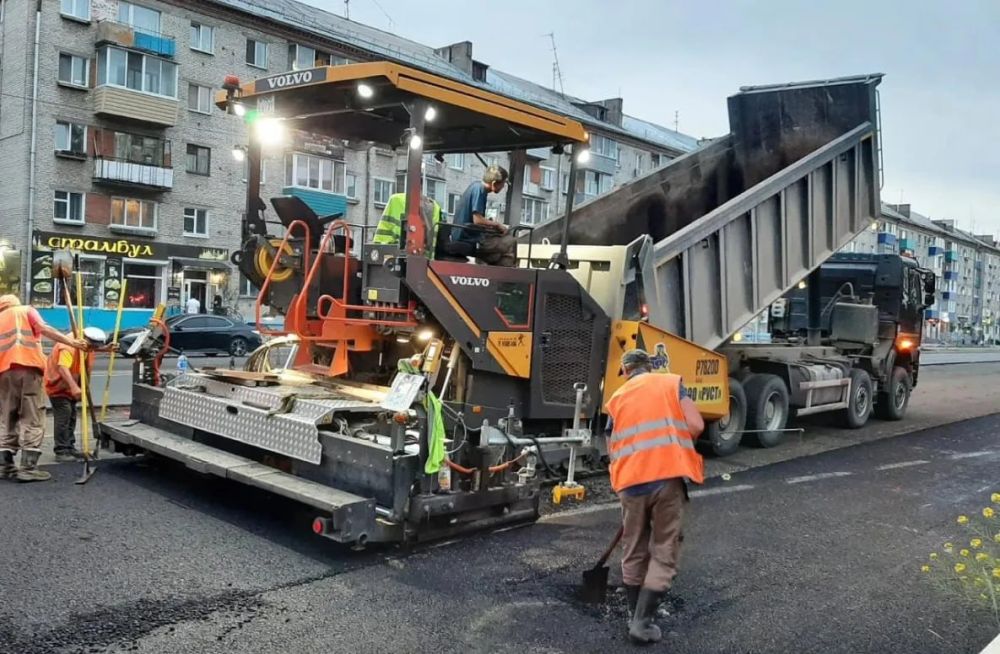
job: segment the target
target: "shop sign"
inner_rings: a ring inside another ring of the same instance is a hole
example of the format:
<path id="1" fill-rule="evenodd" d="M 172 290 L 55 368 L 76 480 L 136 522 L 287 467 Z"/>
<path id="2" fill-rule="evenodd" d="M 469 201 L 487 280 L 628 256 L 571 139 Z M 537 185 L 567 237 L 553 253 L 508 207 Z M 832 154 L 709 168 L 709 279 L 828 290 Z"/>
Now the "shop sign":
<path id="1" fill-rule="evenodd" d="M 64 249 L 77 253 L 112 256 L 135 259 L 156 259 L 165 260 L 172 256 L 203 259 L 213 261 L 228 261 L 228 251 L 224 248 L 201 247 L 137 239 L 120 238 L 112 239 L 74 234 L 64 234 L 36 231 L 33 238 L 35 250 L 41 252 Z"/>

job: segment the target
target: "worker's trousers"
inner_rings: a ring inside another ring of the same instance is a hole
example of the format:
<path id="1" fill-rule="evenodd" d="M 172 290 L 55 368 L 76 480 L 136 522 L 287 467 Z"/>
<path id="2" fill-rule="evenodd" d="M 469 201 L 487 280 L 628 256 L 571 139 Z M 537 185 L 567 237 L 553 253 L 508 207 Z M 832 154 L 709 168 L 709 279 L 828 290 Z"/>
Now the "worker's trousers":
<path id="1" fill-rule="evenodd" d="M 661 488 L 649 494 L 632 496 L 619 493 L 622 508 L 623 530 L 622 541 L 623 547 L 622 572 L 624 584 L 643 587 L 659 592 L 669 589 L 676 574 L 681 541 L 683 506 L 686 499 L 686 490 L 682 478 L 668 479 Z"/>
<path id="2" fill-rule="evenodd" d="M 54 446 L 55 454 L 74 452 L 75 448 L 75 437 L 77 406 L 76 401 L 68 397 L 49 397 L 53 412 Z"/>
<path id="3" fill-rule="evenodd" d="M 42 371 L 34 368 L 15 367 L 0 374 L 0 450 L 16 452 L 20 449 L 40 451 L 44 433 L 44 419 L 43 376 Z"/>
<path id="4" fill-rule="evenodd" d="M 514 236 L 507 234 L 486 234 L 482 238 L 476 249 L 475 255 L 478 260 L 489 265 L 496 265 L 508 267 L 514 267 L 516 263 L 515 253 L 517 242 Z"/>

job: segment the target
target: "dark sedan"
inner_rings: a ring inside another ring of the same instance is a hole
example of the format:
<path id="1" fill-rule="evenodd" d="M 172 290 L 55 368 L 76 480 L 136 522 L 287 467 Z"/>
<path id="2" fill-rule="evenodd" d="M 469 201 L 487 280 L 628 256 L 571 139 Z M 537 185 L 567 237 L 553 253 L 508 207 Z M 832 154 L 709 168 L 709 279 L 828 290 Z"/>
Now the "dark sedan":
<path id="1" fill-rule="evenodd" d="M 225 317 L 201 314 L 171 316 L 166 321 L 170 335 L 170 346 L 172 350 L 188 353 L 198 352 L 211 354 L 225 353 L 240 357 L 260 346 L 262 342 L 260 334 L 251 326 Z M 123 356 L 143 329 L 126 330 L 119 338 L 120 351 Z"/>

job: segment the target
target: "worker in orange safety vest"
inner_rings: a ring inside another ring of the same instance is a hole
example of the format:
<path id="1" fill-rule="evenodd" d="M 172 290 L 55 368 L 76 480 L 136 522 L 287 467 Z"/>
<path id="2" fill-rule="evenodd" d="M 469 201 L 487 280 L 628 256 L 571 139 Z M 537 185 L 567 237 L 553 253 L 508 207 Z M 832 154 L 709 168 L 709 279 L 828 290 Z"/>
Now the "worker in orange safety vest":
<path id="1" fill-rule="evenodd" d="M 620 361 L 627 379 L 606 404 L 611 423 L 608 444 L 611 483 L 622 504 L 623 535 L 622 573 L 630 610 L 629 637 L 635 643 L 652 643 L 661 640 L 661 630 L 652 622 L 656 608 L 676 575 L 681 538 L 683 506 L 687 498 L 685 480 L 703 483 L 703 459 L 695 450 L 695 439 L 704 431 L 704 422 L 694 402 L 686 396 L 679 374 L 653 373 L 653 363 L 648 352 L 637 349 L 625 353 Z"/>
<path id="2" fill-rule="evenodd" d="M 33 306 L 22 306 L 16 295 L 0 295 L 0 412 L 0 478 L 15 478 L 21 482 L 42 481 L 50 478 L 49 473 L 37 469 L 44 432 L 44 415 L 43 375 L 47 361 L 40 344 L 42 336 L 82 351 L 88 347 L 85 341 L 67 336 L 45 323 Z M 21 453 L 21 466 L 15 469 L 14 458 L 19 449 Z"/>

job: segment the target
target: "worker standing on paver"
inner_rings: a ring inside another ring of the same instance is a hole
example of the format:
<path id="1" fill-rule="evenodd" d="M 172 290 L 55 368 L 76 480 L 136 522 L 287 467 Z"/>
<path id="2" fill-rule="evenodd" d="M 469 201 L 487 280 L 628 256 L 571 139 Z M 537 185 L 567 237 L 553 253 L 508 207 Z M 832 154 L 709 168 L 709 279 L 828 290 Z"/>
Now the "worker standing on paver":
<path id="1" fill-rule="evenodd" d="M 397 193 L 390 196 L 376 229 L 372 242 L 379 244 L 395 245 L 401 248 L 405 248 L 405 240 L 403 236 L 407 231 L 406 227 L 407 219 L 405 213 L 406 193 Z M 433 233 L 427 235 L 426 241 L 429 257 L 433 259 L 435 248 L 437 231 L 441 216 L 441 208 L 439 203 L 426 196 L 421 196 L 421 215 L 426 218 L 429 214 L 432 220 Z"/>
<path id="2" fill-rule="evenodd" d="M 75 434 L 77 403 L 83 393 L 80 384 L 80 359 L 83 353 L 73 347 L 57 342 L 49 355 L 44 375 L 44 386 L 53 410 L 54 438 L 54 453 L 57 461 L 68 462 L 82 458 L 82 453 L 75 448 Z M 86 354 L 87 378 L 91 378 L 94 359 L 93 350 L 104 346 L 107 338 L 104 331 L 95 327 L 86 327 L 82 333 L 92 350 Z"/>
<path id="3" fill-rule="evenodd" d="M 653 363 L 648 352 L 636 349 L 622 355 L 621 365 L 628 379 L 614 394 L 606 406 L 612 423 L 608 444 L 611 484 L 622 502 L 623 542 L 622 572 L 630 609 L 629 636 L 636 643 L 652 643 L 661 640 L 661 630 L 652 622 L 658 605 L 676 575 L 682 528 L 683 505 L 687 498 L 685 479 L 703 483 L 703 459 L 695 450 L 695 440 L 704 430 L 704 422 L 694 402 L 685 395 L 679 374 L 653 373 Z"/>
<path id="4" fill-rule="evenodd" d="M 488 234 L 480 230 L 466 229 L 452 229 L 452 240 L 472 243 L 475 247 L 474 257 L 487 264 L 513 267 L 516 262 L 515 251 L 517 243 L 515 238 L 507 233 L 508 227 L 502 223 L 490 219 L 485 216 L 488 193 L 499 193 L 504 189 L 509 176 L 506 169 L 496 165 L 487 167 L 481 182 L 474 182 L 463 192 L 458 203 L 453 221 L 457 225 L 473 225 L 487 229 Z"/>
<path id="5" fill-rule="evenodd" d="M 42 481 L 50 478 L 50 474 L 37 469 L 44 432 L 43 376 L 47 360 L 40 345 L 43 337 L 73 348 L 84 350 L 88 347 L 85 341 L 66 336 L 45 323 L 33 307 L 22 305 L 15 295 L 0 296 L 0 408 L 2 415 L 0 422 L 0 478 L 15 478 L 21 482 Z M 21 453 L 21 466 L 15 469 L 14 458 L 19 449 Z"/>

